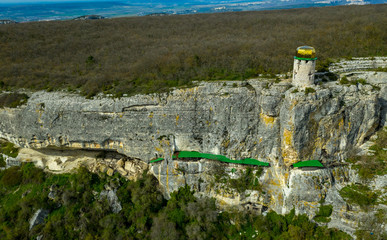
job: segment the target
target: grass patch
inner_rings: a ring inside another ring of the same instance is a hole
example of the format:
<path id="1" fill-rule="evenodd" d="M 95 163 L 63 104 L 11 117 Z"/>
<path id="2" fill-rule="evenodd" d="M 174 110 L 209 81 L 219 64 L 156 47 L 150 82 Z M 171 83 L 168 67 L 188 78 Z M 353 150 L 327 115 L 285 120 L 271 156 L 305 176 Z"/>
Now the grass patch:
<path id="1" fill-rule="evenodd" d="M 27 103 L 29 97 L 25 94 L 13 93 L 3 93 L 5 94 L 0 94 L 0 108 L 8 107 L 11 108 L 15 108 L 24 104 Z"/>
<path id="2" fill-rule="evenodd" d="M 314 93 L 317 91 L 315 89 L 310 87 L 306 87 L 305 90 L 305 94 L 308 95 L 310 93 Z"/>
<path id="3" fill-rule="evenodd" d="M 360 84 L 363 85 L 367 84 L 366 80 L 361 78 L 360 79 L 352 80 L 347 80 L 349 79 L 345 76 L 344 76 L 340 79 L 339 83 L 342 85 L 356 85 Z"/>
<path id="4" fill-rule="evenodd" d="M 9 142 L 3 141 L 0 140 L 0 153 L 2 153 L 6 155 L 14 158 L 17 157 L 19 150 L 14 144 Z"/>
<path id="5" fill-rule="evenodd" d="M 332 213 L 333 207 L 332 205 L 321 205 L 319 209 L 319 211 L 314 218 L 315 221 L 320 222 L 326 223 L 330 222 L 331 219 L 328 217 L 330 217 Z"/>
<path id="6" fill-rule="evenodd" d="M 362 179 L 369 180 L 373 178 L 377 175 L 383 175 L 387 174 L 387 127 L 383 127 L 385 128 L 377 132 L 377 139 L 374 144 L 369 149 L 374 153 L 370 157 L 369 155 L 363 156 L 355 156 L 348 159 L 347 158 L 347 162 L 352 163 L 352 168 L 357 169 L 358 173 Z"/>
<path id="7" fill-rule="evenodd" d="M 359 205 L 363 210 L 367 210 L 371 207 L 377 203 L 377 199 L 379 195 L 379 192 L 375 192 L 371 191 L 369 187 L 362 185 L 356 185 L 352 184 L 354 185 L 347 186 L 341 189 L 339 193 L 344 198 L 346 202 Z"/>
<path id="8" fill-rule="evenodd" d="M 3 155 L 0 154 L 0 167 L 5 167 L 6 165 L 5 159 L 4 159 Z"/>

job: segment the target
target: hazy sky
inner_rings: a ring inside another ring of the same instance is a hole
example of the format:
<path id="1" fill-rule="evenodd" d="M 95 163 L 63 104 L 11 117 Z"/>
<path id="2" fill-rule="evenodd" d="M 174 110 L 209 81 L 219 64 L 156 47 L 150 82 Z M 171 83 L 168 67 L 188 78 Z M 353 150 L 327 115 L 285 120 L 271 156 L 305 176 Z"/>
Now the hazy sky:
<path id="1" fill-rule="evenodd" d="M 110 1 L 108 0 L 0 0 L 0 3 L 34 3 L 51 2 L 87 2 L 104 1 Z M 113 1 L 113 2 L 118 0 L 110 0 Z"/>

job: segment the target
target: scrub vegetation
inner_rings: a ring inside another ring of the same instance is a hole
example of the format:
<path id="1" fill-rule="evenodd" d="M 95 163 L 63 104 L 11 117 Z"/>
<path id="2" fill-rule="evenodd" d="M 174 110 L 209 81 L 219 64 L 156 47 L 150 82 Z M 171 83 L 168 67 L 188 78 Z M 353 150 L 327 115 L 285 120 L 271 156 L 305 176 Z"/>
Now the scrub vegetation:
<path id="1" fill-rule="evenodd" d="M 294 52 L 298 46 L 311 45 L 317 50 L 317 69 L 323 71 L 332 59 L 346 57 L 387 56 L 387 46 L 384 41 L 387 37 L 387 4 L 380 5 L 348 6 L 250 12 L 238 12 L 169 16 L 151 16 L 109 19 L 90 21 L 66 21 L 34 22 L 0 26 L 0 88 L 4 90 L 19 88 L 78 91 L 88 97 L 92 97 L 99 92 L 109 93 L 117 96 L 166 91 L 172 87 L 192 86 L 194 80 L 239 80 L 253 77 L 263 74 L 268 76 L 278 73 L 285 73 L 291 71 Z"/>
<path id="2" fill-rule="evenodd" d="M 13 143 L 5 141 L 0 140 L 0 153 L 4 154 L 11 157 L 17 157 L 19 150 Z"/>
<path id="3" fill-rule="evenodd" d="M 328 217 L 330 217 L 332 213 L 333 207 L 332 205 L 321 205 L 319 209 L 319 211 L 314 218 L 315 221 L 319 222 L 323 222 L 325 223 L 330 222 L 331 219 Z"/>
<path id="4" fill-rule="evenodd" d="M 181 188 L 176 192 L 172 193 L 170 200 L 166 200 L 158 189 L 157 180 L 151 175 L 145 173 L 138 181 L 128 181 L 117 174 L 111 177 L 104 174 L 99 175 L 88 172 L 85 168 L 81 168 L 75 173 L 57 175 L 46 173 L 29 163 L 18 167 L 12 167 L 6 170 L 0 171 L 0 239 L 34 239 L 38 236 L 48 239 L 351 239 L 348 235 L 338 230 L 325 227 L 319 227 L 308 219 L 307 215 L 296 215 L 294 210 L 286 215 L 279 215 L 274 212 L 270 212 L 265 216 L 256 214 L 252 212 L 243 212 L 235 210 L 220 211 L 215 204 L 214 199 L 207 198 L 197 199 L 188 186 Z M 100 196 L 101 191 L 107 188 L 115 189 L 123 209 L 117 213 L 112 212 L 106 198 Z M 44 223 L 35 226 L 29 231 L 29 220 L 37 209 L 44 209 L 50 211 Z"/>
<path id="5" fill-rule="evenodd" d="M 359 206 L 364 210 L 367 210 L 374 205 L 377 204 L 380 193 L 379 191 L 377 192 L 371 190 L 368 186 L 362 185 L 358 185 L 352 184 L 341 189 L 339 193 L 346 201 L 347 202 L 351 204 L 355 204 Z"/>
<path id="6" fill-rule="evenodd" d="M 387 174 L 387 127 L 384 127 L 377 132 L 377 138 L 374 144 L 369 149 L 372 155 L 356 156 L 350 158 L 346 161 L 352 163 L 353 168 L 358 170 L 359 176 L 365 180 L 369 180 L 373 178 L 378 175 L 383 175 Z"/>
<path id="7" fill-rule="evenodd" d="M 4 94 L 0 94 L 0 108 L 8 107 L 11 108 L 15 108 L 26 103 L 29 97 L 25 94 L 17 93 L 2 93 Z"/>

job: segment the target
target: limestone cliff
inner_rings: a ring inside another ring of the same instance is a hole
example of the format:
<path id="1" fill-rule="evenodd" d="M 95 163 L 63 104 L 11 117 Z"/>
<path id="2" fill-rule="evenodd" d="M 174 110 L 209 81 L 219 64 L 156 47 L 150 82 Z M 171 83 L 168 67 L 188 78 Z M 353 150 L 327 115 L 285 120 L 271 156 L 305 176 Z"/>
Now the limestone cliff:
<path id="1" fill-rule="evenodd" d="M 387 109 L 387 74 L 383 72 L 359 72 L 347 74 L 350 79 L 361 75 L 368 84 L 340 85 L 335 81 L 318 84 L 308 93 L 294 87 L 286 79 L 277 83 L 270 80 L 259 79 L 237 82 L 202 82 L 191 88 L 174 90 L 164 94 L 139 95 L 117 99 L 100 96 L 90 101 L 79 95 L 62 92 L 32 92 L 27 104 L 14 109 L 0 109 L 0 137 L 12 142 L 25 149 L 18 158 L 23 161 L 38 161 L 28 149 L 40 150 L 38 159 L 40 164 L 49 168 L 48 159 L 53 158 L 60 152 L 70 151 L 87 152 L 106 150 L 147 163 L 154 158 L 163 157 L 166 161 L 150 164 L 150 170 L 159 180 L 166 195 L 186 184 L 191 185 L 198 194 L 216 197 L 219 204 L 244 206 L 262 209 L 271 209 L 281 213 L 289 212 L 294 207 L 298 213 L 305 213 L 312 218 L 323 201 L 333 205 L 332 221 L 328 225 L 352 233 L 358 225 L 355 215 L 366 218 L 373 215 L 360 210 L 348 211 L 348 205 L 337 192 L 350 182 L 361 182 L 355 171 L 350 168 L 344 160 L 349 156 L 360 152 L 376 130 L 385 125 Z M 224 165 L 208 160 L 192 161 L 173 160 L 171 156 L 176 151 L 197 151 L 205 153 L 221 154 L 232 159 L 251 158 L 270 163 L 270 167 L 265 168 L 259 180 L 263 189 L 238 192 L 229 188 L 226 183 L 218 182 L 220 173 L 234 179 L 242 175 L 245 167 L 232 164 Z M 305 170 L 293 169 L 291 165 L 301 160 L 319 159 L 326 168 Z M 387 185 L 386 177 L 382 176 L 368 183 L 374 189 L 385 190 Z M 75 161 L 77 157 L 71 156 L 61 161 Z"/>

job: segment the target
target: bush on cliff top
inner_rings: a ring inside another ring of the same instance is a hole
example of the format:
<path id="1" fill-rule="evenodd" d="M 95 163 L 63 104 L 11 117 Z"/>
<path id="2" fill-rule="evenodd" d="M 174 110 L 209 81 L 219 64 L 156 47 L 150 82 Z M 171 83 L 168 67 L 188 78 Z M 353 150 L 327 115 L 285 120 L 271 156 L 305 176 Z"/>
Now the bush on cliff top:
<path id="1" fill-rule="evenodd" d="M 11 108 L 15 108 L 26 103 L 29 97 L 25 94 L 13 93 L 2 93 L 4 94 L 0 94 L 0 108 L 8 107 Z"/>

